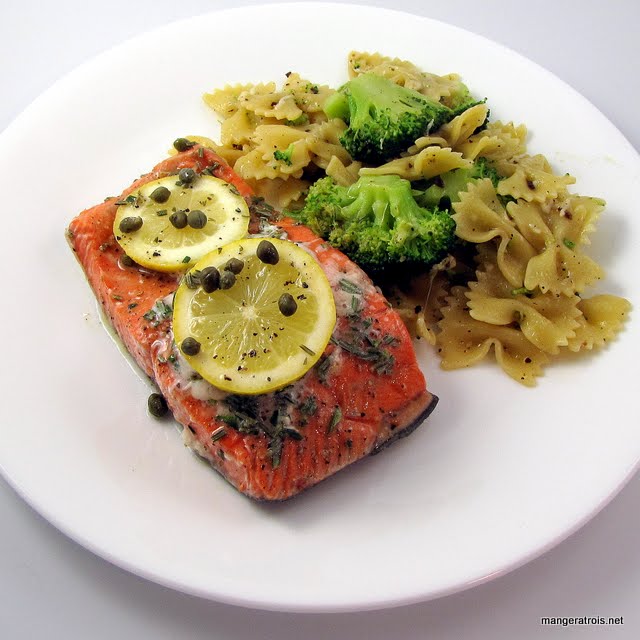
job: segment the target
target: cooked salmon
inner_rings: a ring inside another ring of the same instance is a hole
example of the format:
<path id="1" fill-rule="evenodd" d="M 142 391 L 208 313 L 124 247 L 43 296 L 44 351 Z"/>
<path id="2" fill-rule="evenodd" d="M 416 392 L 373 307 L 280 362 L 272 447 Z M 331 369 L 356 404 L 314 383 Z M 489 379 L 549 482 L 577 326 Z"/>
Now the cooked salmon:
<path id="1" fill-rule="evenodd" d="M 206 460 L 237 489 L 251 498 L 270 501 L 287 499 L 367 455 L 372 454 L 418 427 L 434 408 L 438 399 L 427 390 L 409 335 L 399 316 L 360 268 L 303 226 L 279 215 L 255 197 L 247 184 L 215 152 L 196 146 L 161 162 L 149 173 L 134 182 L 119 198 L 112 198 L 79 214 L 70 224 L 66 234 L 98 300 L 124 344 L 144 372 L 155 382 L 178 423 L 182 425 L 185 443 Z M 316 258 L 332 286 L 338 318 L 331 340 L 319 362 L 297 381 L 273 393 L 252 396 L 227 394 L 209 384 L 191 369 L 174 344 L 171 321 L 171 298 L 182 276 L 151 271 L 123 259 L 124 254 L 112 232 L 118 202 L 145 183 L 177 172 L 186 167 L 209 172 L 233 185 L 247 201 L 252 215 L 250 233 L 263 234 L 265 225 L 308 250 Z"/>

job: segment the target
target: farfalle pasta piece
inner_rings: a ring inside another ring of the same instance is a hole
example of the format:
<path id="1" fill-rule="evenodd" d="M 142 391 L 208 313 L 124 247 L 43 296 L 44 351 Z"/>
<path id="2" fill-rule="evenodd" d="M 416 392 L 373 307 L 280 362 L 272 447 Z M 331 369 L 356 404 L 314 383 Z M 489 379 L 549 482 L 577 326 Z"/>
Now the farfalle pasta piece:
<path id="1" fill-rule="evenodd" d="M 562 294 L 566 296 L 572 296 L 576 292 L 581 293 L 588 287 L 603 278 L 604 274 L 600 265 L 583 253 L 558 242 L 549 245 L 538 255 L 530 259 L 527 265 L 524 282 L 524 286 L 531 291 L 538 288 L 544 293 Z"/>
<path id="2" fill-rule="evenodd" d="M 526 152 L 526 142 L 527 130 L 524 125 L 515 126 L 511 123 L 504 124 L 498 121 L 490 123 L 481 131 L 472 135 L 468 139 L 457 144 L 455 150 L 461 152 L 465 158 L 475 159 L 481 156 L 493 161 L 498 161 L 522 155 Z M 505 172 L 499 167 L 500 174 Z"/>
<path id="3" fill-rule="evenodd" d="M 326 120 L 323 110 L 326 99 L 336 91 L 325 85 L 315 84 L 301 77 L 298 73 L 291 72 L 287 74 L 287 79 L 283 86 L 283 93 L 292 95 L 300 109 L 309 116 L 311 122 L 321 122 Z"/>
<path id="4" fill-rule="evenodd" d="M 529 260 L 526 266 L 524 281 L 524 287 L 532 291 L 538 288 L 544 293 L 548 292 L 570 296 L 582 291 L 603 277 L 602 269 L 595 261 L 575 247 L 575 243 L 564 236 L 568 228 L 561 224 L 562 218 L 555 207 L 543 208 L 537 203 L 522 201 L 507 203 L 507 211 L 517 228 L 538 253 Z M 571 235 L 580 237 L 579 226 Z M 577 215 L 576 223 L 580 223 Z"/>
<path id="5" fill-rule="evenodd" d="M 336 156 L 332 156 L 325 168 L 326 174 L 334 180 L 338 184 L 342 186 L 349 186 L 355 183 L 358 179 L 359 171 L 363 164 L 357 161 L 352 161 L 347 164 L 343 163 L 341 159 Z"/>
<path id="6" fill-rule="evenodd" d="M 452 216 L 456 223 L 456 235 L 462 239 L 475 243 L 486 243 L 496 238 L 499 242 L 496 259 L 500 270 L 512 287 L 523 287 L 527 264 L 537 253 L 535 249 L 518 230 L 500 201 L 491 180 L 483 179 L 469 186 L 466 192 L 459 193 L 460 201 L 452 204 L 456 214 Z"/>
<path id="7" fill-rule="evenodd" d="M 554 237 L 568 246 L 575 245 L 586 245 L 590 244 L 589 234 L 595 230 L 595 223 L 605 208 L 606 203 L 602 198 L 574 195 L 569 195 L 564 199 L 554 203 L 546 209 L 546 220 L 553 233 Z"/>
<path id="8" fill-rule="evenodd" d="M 456 149 L 459 144 L 469 139 L 479 127 L 483 125 L 487 119 L 489 110 L 485 104 L 478 104 L 466 110 L 449 122 L 444 125 L 438 130 L 438 134 L 446 141 L 446 146 Z"/>
<path id="9" fill-rule="evenodd" d="M 241 97 L 241 106 L 248 111 L 252 112 L 259 116 L 271 118 L 282 121 L 289 121 L 294 122 L 300 119 L 303 115 L 303 111 L 297 103 L 295 97 L 291 94 L 280 92 L 275 92 L 266 94 L 251 94 Z"/>
<path id="10" fill-rule="evenodd" d="M 441 366 L 445 371 L 473 366 L 483 360 L 492 350 L 499 365 L 510 377 L 527 386 L 535 385 L 537 377 L 541 375 L 544 367 L 550 360 L 549 355 L 534 346 L 518 329 L 508 326 L 497 326 L 474 319 L 470 316 L 467 306 L 466 290 L 462 287 L 454 287 L 452 295 L 447 298 L 447 305 L 442 309 L 443 317 L 438 324 L 437 346 L 441 361 Z"/>
<path id="11" fill-rule="evenodd" d="M 403 157 L 415 155 L 423 149 L 432 146 L 436 146 L 445 148 L 449 146 L 448 141 L 443 137 L 431 135 L 423 136 L 417 139 L 411 147 L 405 152 L 401 153 L 402 158 Z"/>
<path id="12" fill-rule="evenodd" d="M 627 300 L 617 296 L 606 294 L 602 294 L 580 300 L 577 306 L 583 315 L 579 319 L 579 326 L 575 332 L 575 336 L 569 341 L 568 349 L 574 352 L 604 347 L 606 343 L 614 339 L 623 326 L 631 309 L 631 303 Z"/>
<path id="13" fill-rule="evenodd" d="M 339 119 L 334 119 L 323 123 L 313 124 L 305 129 L 309 134 L 307 138 L 308 148 L 312 155 L 312 163 L 326 170 L 333 157 L 338 158 L 344 166 L 352 165 L 352 160 L 350 155 L 341 144 L 339 139 L 346 129 L 347 125 Z"/>
<path id="14" fill-rule="evenodd" d="M 236 146 L 236 148 L 250 141 L 255 129 L 257 123 L 254 115 L 245 109 L 241 108 L 236 110 L 233 114 L 222 122 L 220 138 L 223 145 L 230 147 Z"/>
<path id="15" fill-rule="evenodd" d="M 576 318 L 582 313 L 576 308 L 580 298 L 548 294 L 526 295 L 512 288 L 493 263 L 487 263 L 477 274 L 477 282 L 471 282 L 467 293 L 469 313 L 475 319 L 489 324 L 507 326 L 516 325 L 527 339 L 540 350 L 553 355 L 559 354 L 560 347 L 568 346 L 570 338 L 574 337 L 578 322 Z"/>
<path id="16" fill-rule="evenodd" d="M 304 131 L 283 125 L 259 125 L 254 132 L 250 142 L 256 146 L 248 153 L 239 159 L 234 166 L 235 170 L 244 178 L 260 179 L 281 177 L 286 179 L 289 175 L 300 179 L 305 167 L 309 164 L 311 157 L 308 144 L 312 134 L 308 131 Z"/>
<path id="17" fill-rule="evenodd" d="M 546 158 L 540 154 L 533 156 L 528 156 L 512 161 L 515 169 L 509 178 L 500 181 L 498 188 L 499 195 L 509 196 L 515 199 L 520 199 L 530 202 L 534 201 L 542 203 L 552 201 L 565 194 L 568 186 L 575 183 L 575 178 L 567 174 L 560 176 L 554 174 Z M 504 162 L 500 169 L 506 173 Z"/>
<path id="18" fill-rule="evenodd" d="M 209 93 L 203 94 L 203 100 L 220 118 L 225 119 L 231 116 L 242 106 L 247 96 L 256 95 L 263 95 L 271 93 L 275 91 L 276 87 L 274 81 L 266 84 L 248 84 L 228 85 L 221 89 L 217 89 Z"/>
<path id="19" fill-rule="evenodd" d="M 361 169 L 360 175 L 385 175 L 394 174 L 411 181 L 423 179 L 429 179 L 447 172 L 451 170 L 470 166 L 471 162 L 450 149 L 437 146 L 430 146 L 421 150 L 415 155 L 402 157 L 391 161 L 377 167 L 366 167 Z"/>
<path id="20" fill-rule="evenodd" d="M 461 152 L 463 156 L 473 159 L 482 156 L 494 161 L 498 161 L 520 156 L 526 153 L 526 142 L 527 130 L 524 125 L 516 126 L 512 123 L 503 124 L 499 121 L 488 123 L 484 129 L 472 135 L 466 140 L 459 142 L 456 146 L 456 150 Z"/>
<path id="21" fill-rule="evenodd" d="M 460 78 L 457 74 L 450 74 L 441 76 L 425 72 L 409 61 L 384 56 L 378 53 L 372 53 L 352 51 L 348 57 L 348 71 L 350 79 L 362 73 L 373 73 L 387 78 L 395 83 L 418 92 L 433 100 L 441 101 L 449 107 L 452 98 L 465 90 Z"/>
<path id="22" fill-rule="evenodd" d="M 257 196 L 261 197 L 270 205 L 280 211 L 290 208 L 295 208 L 300 202 L 310 186 L 308 181 L 291 177 L 287 179 L 278 178 L 257 180 L 249 179 L 246 181 L 252 188 Z"/>

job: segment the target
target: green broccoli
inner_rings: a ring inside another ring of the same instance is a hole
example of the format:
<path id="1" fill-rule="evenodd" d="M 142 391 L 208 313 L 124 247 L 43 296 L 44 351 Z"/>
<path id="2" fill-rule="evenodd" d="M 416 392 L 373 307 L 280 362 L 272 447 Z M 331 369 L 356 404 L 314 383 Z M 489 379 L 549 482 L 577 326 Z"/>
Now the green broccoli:
<path id="1" fill-rule="evenodd" d="M 482 100 L 478 100 L 472 96 L 467 86 L 460 81 L 460 85 L 445 98 L 442 99 L 452 111 L 454 117 L 461 114 L 468 109 L 479 104 L 483 104 L 486 103 L 486 98 Z M 486 126 L 486 120 L 485 122 L 482 126 Z"/>
<path id="2" fill-rule="evenodd" d="M 369 72 L 357 76 L 342 86 L 325 101 L 324 111 L 329 118 L 339 118 L 349 125 L 339 141 L 355 160 L 376 164 L 384 162 L 404 151 L 418 138 L 436 129 L 453 118 L 456 114 L 452 109 L 415 91 L 401 86 L 381 76 Z"/>
<path id="3" fill-rule="evenodd" d="M 425 266 L 435 263 L 443 257 L 455 242 L 455 223 L 448 212 L 434 208 L 430 210 L 420 207 L 413 196 L 410 182 L 396 175 L 363 176 L 354 184 L 348 187 L 338 185 L 329 177 L 318 180 L 310 189 L 303 208 L 291 214 L 348 256 L 367 271 L 375 271 L 395 266 L 401 263 L 413 263 Z"/>
<path id="4" fill-rule="evenodd" d="M 283 151 L 279 150 L 274 151 L 273 155 L 275 160 L 283 162 L 290 167 L 292 164 L 292 155 L 294 151 L 294 143 L 291 143 L 287 149 Z"/>
<path id="5" fill-rule="evenodd" d="M 471 182 L 488 177 L 496 187 L 500 177 L 494 168 L 487 162 L 486 158 L 478 157 L 471 167 L 451 170 L 431 180 L 421 190 L 418 185 L 414 185 L 414 197 L 420 206 L 428 208 L 438 207 L 449 211 L 452 204 L 460 200 L 459 193 L 466 191 Z"/>

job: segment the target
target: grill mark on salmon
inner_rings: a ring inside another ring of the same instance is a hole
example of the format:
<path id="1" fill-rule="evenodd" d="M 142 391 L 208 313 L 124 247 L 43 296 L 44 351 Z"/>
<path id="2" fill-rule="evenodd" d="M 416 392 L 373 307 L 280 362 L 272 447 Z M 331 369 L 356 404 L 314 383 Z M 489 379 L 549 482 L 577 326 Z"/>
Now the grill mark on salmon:
<path id="1" fill-rule="evenodd" d="M 424 377 L 418 366 L 411 339 L 402 321 L 365 274 L 343 254 L 325 243 L 307 228 L 285 217 L 270 221 L 291 240 L 306 248 L 318 261 L 332 285 L 339 312 L 335 331 L 320 363 L 283 391 L 250 398 L 231 396 L 202 382 L 190 382 L 188 366 L 174 346 L 170 319 L 151 322 L 145 316 L 157 301 L 173 295 L 181 276 L 165 274 L 122 263 L 123 252 L 113 237 L 112 228 L 118 202 L 145 183 L 190 167 L 199 173 L 205 170 L 235 186 L 252 208 L 251 234 L 259 231 L 252 190 L 222 159 L 210 150 L 198 146 L 165 160 L 126 189 L 123 194 L 82 212 L 70 224 L 66 233 L 91 286 L 112 325 L 140 367 L 157 385 L 178 423 L 182 424 L 185 443 L 214 467 L 232 485 L 251 498 L 270 501 L 288 499 L 363 457 L 377 452 L 417 428 L 436 406 L 437 398 L 427 390 Z M 339 286 L 342 280 L 356 281 L 361 292 L 357 312 L 349 308 L 350 296 Z M 383 360 L 374 361 L 366 355 L 376 342 L 382 342 Z M 206 398 L 192 392 L 195 384 L 205 385 Z M 230 424 L 239 416 L 241 424 Z"/>

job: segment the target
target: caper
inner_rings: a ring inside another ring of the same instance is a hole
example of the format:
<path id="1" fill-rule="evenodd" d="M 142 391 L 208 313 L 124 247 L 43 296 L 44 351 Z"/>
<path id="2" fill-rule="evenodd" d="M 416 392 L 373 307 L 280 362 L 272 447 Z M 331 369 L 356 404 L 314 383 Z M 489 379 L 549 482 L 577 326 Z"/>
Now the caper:
<path id="1" fill-rule="evenodd" d="M 140 229 L 143 224 L 143 219 L 139 216 L 130 216 L 122 219 L 119 226 L 120 231 L 124 233 L 129 233 L 134 232 Z"/>
<path id="2" fill-rule="evenodd" d="M 200 282 L 203 288 L 206 293 L 211 293 L 216 290 L 220 287 L 220 274 L 217 268 L 213 267 L 207 267 L 201 271 L 200 278 Z"/>
<path id="3" fill-rule="evenodd" d="M 286 317 L 292 316 L 296 311 L 298 306 L 294 298 L 288 293 L 283 293 L 280 297 L 278 301 L 278 306 L 281 313 Z"/>
<path id="4" fill-rule="evenodd" d="M 187 337 L 182 341 L 181 345 L 181 349 L 184 354 L 190 356 L 194 356 L 198 354 L 202 345 L 193 337 Z"/>
<path id="5" fill-rule="evenodd" d="M 273 243 L 267 240 L 262 240 L 259 244 L 257 248 L 256 253 L 257 257 L 264 263 L 274 265 L 278 263 L 279 259 L 279 255 L 277 250 Z"/>
<path id="6" fill-rule="evenodd" d="M 175 140 L 173 144 L 174 148 L 179 152 L 183 152 L 193 147 L 196 143 L 188 140 L 188 139 L 180 137 Z"/>
<path id="7" fill-rule="evenodd" d="M 123 254 L 120 259 L 120 264 L 125 267 L 134 267 L 136 264 L 134 260 L 129 256 L 125 254 Z"/>
<path id="8" fill-rule="evenodd" d="M 153 190 L 149 196 L 152 201 L 159 203 L 165 203 L 169 198 L 171 194 L 170 190 L 164 186 L 158 186 Z"/>
<path id="9" fill-rule="evenodd" d="M 193 182 L 196 176 L 196 172 L 191 168 L 184 168 L 179 171 L 178 177 L 181 183 L 187 184 Z"/>
<path id="10" fill-rule="evenodd" d="M 178 229 L 182 229 L 186 227 L 188 220 L 186 212 L 182 210 L 180 210 L 171 214 L 169 218 L 170 221 L 173 226 Z"/>
<path id="11" fill-rule="evenodd" d="M 229 271 L 237 275 L 242 271 L 244 267 L 244 262 L 241 260 L 236 258 L 232 258 L 225 264 L 224 269 L 225 271 Z"/>
<path id="12" fill-rule="evenodd" d="M 207 216 L 203 211 L 199 210 L 193 210 L 189 212 L 187 219 L 189 226 L 195 229 L 202 229 L 206 225 L 207 221 Z"/>
<path id="13" fill-rule="evenodd" d="M 234 273 L 230 271 L 223 270 L 220 275 L 220 279 L 219 284 L 220 289 L 229 289 L 234 285 L 236 281 L 236 277 Z"/>
<path id="14" fill-rule="evenodd" d="M 147 404 L 149 413 L 153 416 L 159 418 L 164 416 L 168 411 L 168 407 L 165 398 L 161 394 L 157 393 L 152 393 L 148 398 Z"/>

